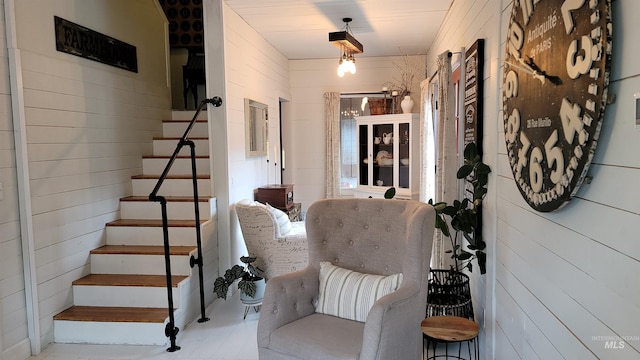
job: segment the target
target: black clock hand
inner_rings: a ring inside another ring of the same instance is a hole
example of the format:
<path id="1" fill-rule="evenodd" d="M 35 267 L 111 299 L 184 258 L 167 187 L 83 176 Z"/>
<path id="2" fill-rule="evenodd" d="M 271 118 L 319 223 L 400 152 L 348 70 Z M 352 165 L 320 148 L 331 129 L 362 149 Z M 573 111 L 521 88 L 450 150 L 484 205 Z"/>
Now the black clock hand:
<path id="1" fill-rule="evenodd" d="M 543 76 L 555 85 L 559 85 L 562 84 L 562 80 L 559 77 L 546 74 L 546 72 L 541 70 L 534 62 L 532 58 L 528 57 L 527 56 L 528 61 L 526 62 L 523 60 L 519 58 L 518 59 L 520 62 L 528 66 L 534 71 Z"/>

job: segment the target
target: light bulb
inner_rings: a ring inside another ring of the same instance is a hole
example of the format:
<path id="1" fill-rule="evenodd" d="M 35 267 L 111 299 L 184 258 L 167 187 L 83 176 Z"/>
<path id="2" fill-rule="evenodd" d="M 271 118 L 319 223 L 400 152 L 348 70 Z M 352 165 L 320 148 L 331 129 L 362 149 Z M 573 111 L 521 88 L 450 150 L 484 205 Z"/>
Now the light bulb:
<path id="1" fill-rule="evenodd" d="M 346 54 L 343 54 L 339 61 L 339 65 L 337 71 L 339 77 L 343 77 L 345 73 L 350 72 L 348 73 L 354 74 L 356 73 L 355 60 L 352 55 L 347 56 Z"/>
<path id="2" fill-rule="evenodd" d="M 349 71 L 351 74 L 355 74 L 356 72 L 355 62 L 352 60 L 351 60 L 347 62 Z"/>
<path id="3" fill-rule="evenodd" d="M 345 56 L 341 57 L 338 68 L 337 72 L 339 77 L 343 77 L 346 72 L 349 71 L 348 65 L 348 61 L 345 54 Z"/>

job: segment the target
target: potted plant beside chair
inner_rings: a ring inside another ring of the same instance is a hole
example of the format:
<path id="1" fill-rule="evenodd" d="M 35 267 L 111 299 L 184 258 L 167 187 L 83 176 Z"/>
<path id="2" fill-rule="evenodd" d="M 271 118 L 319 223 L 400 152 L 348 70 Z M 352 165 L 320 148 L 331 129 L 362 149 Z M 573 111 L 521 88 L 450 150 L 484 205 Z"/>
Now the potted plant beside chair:
<path id="1" fill-rule="evenodd" d="M 245 318 L 249 306 L 254 306 L 258 311 L 258 306 L 262 303 L 265 287 L 265 280 L 260 274 L 262 270 L 252 264 L 258 259 L 255 257 L 242 256 L 240 259 L 244 266 L 236 264 L 231 268 L 226 270 L 224 275 L 217 278 L 214 283 L 214 292 L 218 297 L 226 300 L 229 288 L 235 281 L 239 280 L 238 284 L 238 288 L 241 294 L 240 299 L 243 304 L 248 307 L 245 310 Z"/>
<path id="2" fill-rule="evenodd" d="M 471 184 L 473 192 L 470 198 L 465 197 L 461 200 L 454 200 L 452 204 L 441 202 L 433 204 L 432 199 L 428 202 L 434 206 L 436 213 L 436 222 L 435 227 L 441 231 L 442 235 L 449 239 L 451 246 L 451 250 L 447 250 L 454 262 L 450 269 L 436 269 L 431 271 L 429 282 L 427 315 L 456 315 L 473 319 L 473 311 L 469 286 L 469 277 L 460 271 L 464 269 L 473 270 L 472 262 L 476 260 L 480 273 L 484 274 L 486 270 L 486 244 L 482 238 L 482 234 L 479 228 L 483 200 L 487 192 L 488 176 L 491 171 L 490 167 L 482 162 L 475 143 L 469 143 L 464 150 L 464 163 L 458 170 L 457 179 L 465 179 Z M 463 239 L 467 240 L 466 249 L 463 245 Z"/>

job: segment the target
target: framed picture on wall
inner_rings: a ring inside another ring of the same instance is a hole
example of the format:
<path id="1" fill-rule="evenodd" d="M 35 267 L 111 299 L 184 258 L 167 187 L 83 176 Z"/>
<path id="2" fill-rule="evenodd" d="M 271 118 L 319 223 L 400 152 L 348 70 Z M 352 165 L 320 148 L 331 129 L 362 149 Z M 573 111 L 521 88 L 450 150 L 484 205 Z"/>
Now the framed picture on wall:
<path id="1" fill-rule="evenodd" d="M 268 147 L 267 141 L 268 137 L 268 105 L 249 99 L 245 98 L 245 107 L 244 111 L 245 115 L 245 133 L 246 157 L 261 157 L 267 155 Z"/>

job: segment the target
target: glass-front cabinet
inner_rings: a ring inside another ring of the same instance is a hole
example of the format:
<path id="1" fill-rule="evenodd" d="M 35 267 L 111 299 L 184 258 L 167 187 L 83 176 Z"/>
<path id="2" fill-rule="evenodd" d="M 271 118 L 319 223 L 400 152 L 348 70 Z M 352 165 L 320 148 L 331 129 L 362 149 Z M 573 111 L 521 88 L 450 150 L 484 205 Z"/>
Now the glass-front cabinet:
<path id="1" fill-rule="evenodd" d="M 354 197 L 383 197 L 384 192 L 391 187 L 396 187 L 396 198 L 407 199 L 418 199 L 419 195 L 419 153 L 419 114 L 396 114 L 388 115 L 361 116 L 357 118 L 358 137 L 357 141 L 359 161 L 358 169 L 358 184 Z"/>

